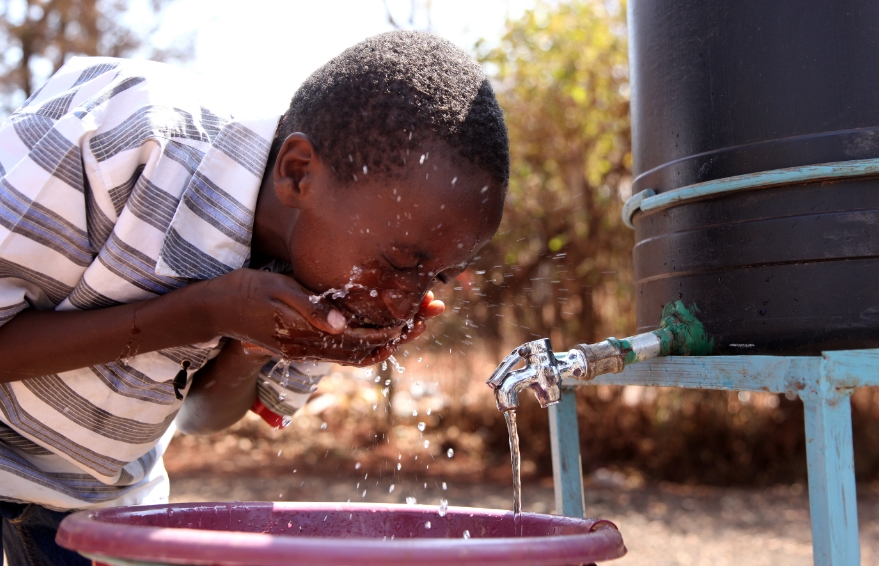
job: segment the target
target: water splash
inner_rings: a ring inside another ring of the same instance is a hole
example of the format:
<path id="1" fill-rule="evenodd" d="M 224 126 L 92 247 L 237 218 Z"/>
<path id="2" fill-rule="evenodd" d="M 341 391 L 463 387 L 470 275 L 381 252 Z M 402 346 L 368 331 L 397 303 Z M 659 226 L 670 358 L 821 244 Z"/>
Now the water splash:
<path id="1" fill-rule="evenodd" d="M 334 299 L 344 298 L 353 289 L 367 289 L 362 285 L 354 282 L 354 280 L 362 274 L 362 269 L 356 266 L 352 268 L 352 271 L 348 282 L 340 288 L 331 288 L 324 292 L 318 295 L 312 295 L 308 297 L 311 303 L 316 304 L 323 299 L 327 297 Z"/>
<path id="2" fill-rule="evenodd" d="M 409 496 L 411 497 L 406 497 L 406 503 L 409 505 L 415 505 L 417 502 L 415 497 L 413 497 Z"/>
<path id="3" fill-rule="evenodd" d="M 273 375 L 277 372 L 280 372 L 281 376 L 281 380 L 279 383 L 281 390 L 279 393 L 279 401 L 283 401 L 285 399 L 287 392 L 287 388 L 289 384 L 290 368 L 291 360 L 287 358 L 281 358 L 273 367 L 269 375 Z"/>
<path id="4" fill-rule="evenodd" d="M 391 363 L 391 365 L 395 368 L 398 373 L 404 373 L 405 371 L 405 367 L 401 366 L 397 361 L 393 355 L 391 355 L 388 359 L 387 361 Z M 386 369 L 384 365 L 383 364 L 383 369 Z"/>

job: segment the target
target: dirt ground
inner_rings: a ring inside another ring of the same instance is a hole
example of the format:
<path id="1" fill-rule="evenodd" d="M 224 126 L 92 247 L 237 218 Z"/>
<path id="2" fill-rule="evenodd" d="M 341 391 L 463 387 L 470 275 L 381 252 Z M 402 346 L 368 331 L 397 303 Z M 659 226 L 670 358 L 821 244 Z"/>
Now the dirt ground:
<path id="1" fill-rule="evenodd" d="M 612 563 L 621 566 L 686 566 L 695 565 L 804 566 L 812 564 L 807 492 L 799 484 L 758 490 L 682 486 L 670 484 L 629 488 L 609 477 L 590 481 L 585 496 L 588 515 L 612 520 L 619 526 L 629 551 L 627 556 Z M 510 509 L 512 499 L 511 487 L 502 482 L 482 483 L 448 483 L 445 490 L 436 479 L 395 478 L 323 477 L 307 476 L 299 472 L 283 478 L 172 476 L 172 501 L 252 500 L 301 501 L 365 501 L 403 504 L 407 497 L 415 497 L 418 503 L 437 504 L 442 497 L 452 506 Z M 859 515 L 862 564 L 879 564 L 879 486 L 861 485 L 859 489 Z M 552 513 L 554 508 L 551 481 L 525 485 L 523 489 L 525 511 Z"/>

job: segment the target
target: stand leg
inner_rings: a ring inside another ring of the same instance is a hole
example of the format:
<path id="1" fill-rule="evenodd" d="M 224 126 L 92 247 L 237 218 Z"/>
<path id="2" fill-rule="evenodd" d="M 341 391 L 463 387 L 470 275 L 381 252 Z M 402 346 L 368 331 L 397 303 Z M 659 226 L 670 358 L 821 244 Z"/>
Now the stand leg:
<path id="1" fill-rule="evenodd" d="M 573 389 L 563 388 L 561 394 L 561 403 L 549 407 L 550 434 L 556 513 L 564 516 L 583 517 L 585 510 L 583 484 L 576 405 L 576 396 Z"/>
<path id="2" fill-rule="evenodd" d="M 823 395 L 813 393 L 803 395 L 806 431 L 810 510 L 813 544 L 813 557 L 815 566 L 850 566 L 860 564 L 857 509 L 853 456 L 851 410 L 850 397 L 833 392 Z"/>

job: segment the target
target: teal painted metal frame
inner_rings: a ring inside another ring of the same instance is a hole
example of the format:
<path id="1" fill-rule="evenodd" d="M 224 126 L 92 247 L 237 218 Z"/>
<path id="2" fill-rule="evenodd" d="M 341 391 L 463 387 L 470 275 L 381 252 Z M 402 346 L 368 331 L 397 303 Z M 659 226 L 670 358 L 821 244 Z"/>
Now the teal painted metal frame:
<path id="1" fill-rule="evenodd" d="M 659 358 L 628 366 L 622 373 L 603 375 L 590 382 L 567 380 L 562 384 L 566 390 L 560 404 L 549 409 L 557 513 L 583 517 L 583 491 L 579 442 L 576 423 L 576 406 L 570 387 L 601 385 L 631 385 L 694 388 L 798 394 L 804 404 L 814 565 L 819 566 L 852 566 L 860 563 L 850 397 L 857 388 L 879 385 L 879 349 L 824 352 L 820 357 L 743 356 L 681 357 Z"/>

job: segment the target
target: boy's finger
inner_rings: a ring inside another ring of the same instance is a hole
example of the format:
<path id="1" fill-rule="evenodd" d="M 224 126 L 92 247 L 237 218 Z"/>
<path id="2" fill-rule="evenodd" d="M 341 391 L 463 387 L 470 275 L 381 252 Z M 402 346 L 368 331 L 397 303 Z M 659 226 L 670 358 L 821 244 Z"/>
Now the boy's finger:
<path id="1" fill-rule="evenodd" d="M 312 301 L 312 295 L 299 285 L 292 277 L 284 276 L 285 289 L 279 300 L 294 309 L 314 327 L 330 334 L 340 334 L 347 326 L 347 321 L 341 312 L 320 300 Z"/>
<path id="2" fill-rule="evenodd" d="M 425 304 L 423 301 L 419 308 L 418 315 L 422 318 L 432 318 L 443 314 L 445 310 L 445 306 L 442 300 L 433 300 Z"/>
<path id="3" fill-rule="evenodd" d="M 401 338 L 399 342 L 401 344 L 409 343 L 424 333 L 426 329 L 426 323 L 422 320 L 415 320 L 411 328 L 404 333 Z"/>
<path id="4" fill-rule="evenodd" d="M 372 354 L 356 364 L 359 367 L 366 367 L 380 363 L 387 360 L 397 349 L 396 345 L 389 344 L 376 349 Z"/>
<path id="5" fill-rule="evenodd" d="M 399 338 L 402 332 L 402 328 L 398 327 L 390 328 L 349 328 L 345 329 L 341 336 L 343 340 L 355 346 L 366 345 L 372 345 L 377 346 L 386 344 Z"/>
<path id="6" fill-rule="evenodd" d="M 275 354 L 274 352 L 268 349 L 256 344 L 249 342 L 245 341 L 241 341 L 241 347 L 245 354 L 254 355 L 269 355 L 271 356 Z"/>

